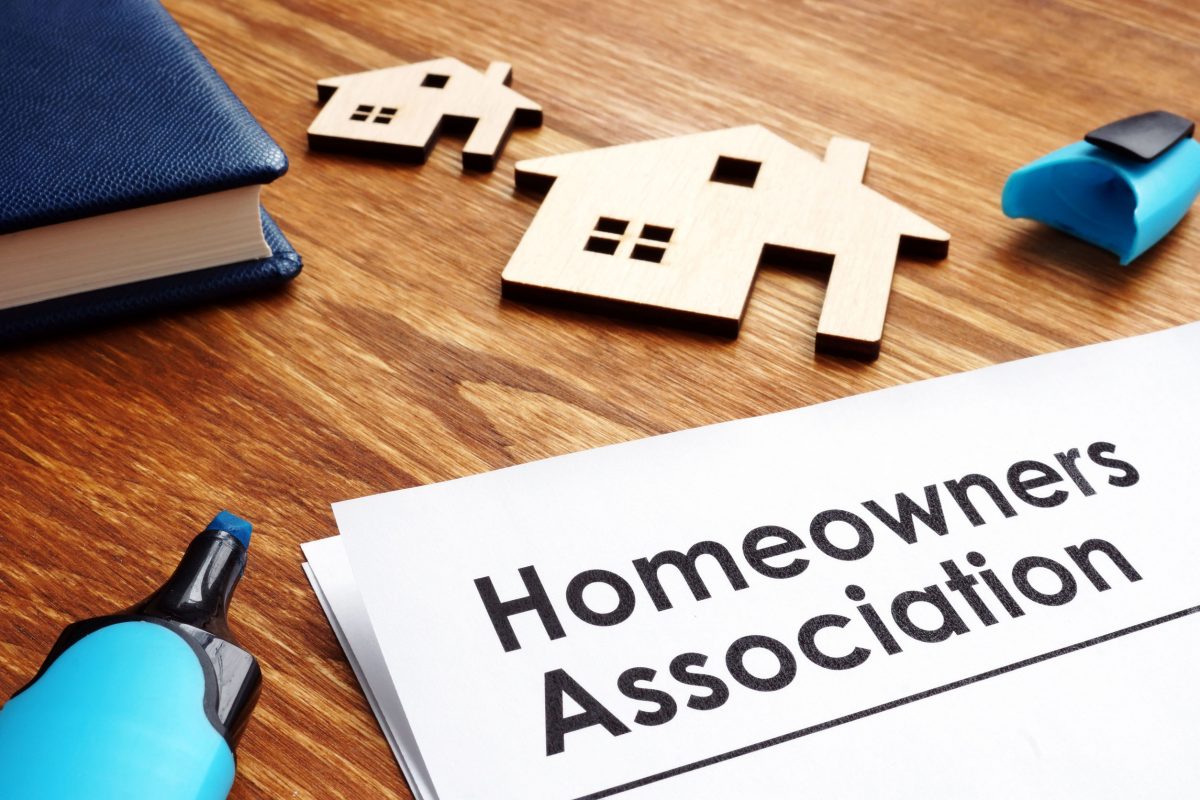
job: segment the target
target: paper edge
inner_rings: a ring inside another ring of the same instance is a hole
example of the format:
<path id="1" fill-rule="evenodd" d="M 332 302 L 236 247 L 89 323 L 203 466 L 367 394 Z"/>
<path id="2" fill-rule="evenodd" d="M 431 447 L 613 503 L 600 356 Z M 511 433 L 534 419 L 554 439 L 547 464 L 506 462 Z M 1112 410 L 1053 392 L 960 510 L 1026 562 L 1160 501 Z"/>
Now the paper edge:
<path id="1" fill-rule="evenodd" d="M 361 690 L 391 750 L 408 788 L 415 800 L 439 800 L 427 773 L 423 780 L 416 779 L 409 760 L 368 681 L 344 631 L 338 622 L 309 557 L 309 561 L 302 562 L 301 567 L 305 574 L 330 627 L 336 638 L 353 672 Z M 407 725 L 406 718 L 403 724 Z"/>

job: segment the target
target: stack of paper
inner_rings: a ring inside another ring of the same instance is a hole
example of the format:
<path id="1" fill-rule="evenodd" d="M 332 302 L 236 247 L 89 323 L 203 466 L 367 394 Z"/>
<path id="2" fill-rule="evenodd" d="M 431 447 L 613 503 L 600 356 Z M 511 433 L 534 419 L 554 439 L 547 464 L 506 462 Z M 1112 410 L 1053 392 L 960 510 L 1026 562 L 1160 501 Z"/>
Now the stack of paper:
<path id="1" fill-rule="evenodd" d="M 1194 673 L 1200 650 L 1200 496 L 1196 488 L 1200 442 L 1200 328 L 1199 324 L 840 400 L 806 409 L 687 431 L 335 505 L 340 537 L 305 545 L 308 574 L 417 799 L 504 798 L 1064 797 L 1195 796 L 1200 764 L 1194 756 L 1200 695 Z"/>

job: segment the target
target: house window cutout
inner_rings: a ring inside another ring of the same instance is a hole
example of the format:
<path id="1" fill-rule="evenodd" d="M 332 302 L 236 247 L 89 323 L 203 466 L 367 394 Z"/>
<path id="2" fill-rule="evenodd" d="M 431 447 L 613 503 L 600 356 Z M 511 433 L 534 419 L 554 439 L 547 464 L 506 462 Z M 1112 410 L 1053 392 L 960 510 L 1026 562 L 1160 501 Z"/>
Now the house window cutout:
<path id="1" fill-rule="evenodd" d="M 617 250 L 629 232 L 629 219 L 619 219 L 615 217 L 599 217 L 587 241 L 583 243 L 583 248 L 590 253 L 600 253 L 606 255 L 617 255 Z M 628 256 L 641 261 L 651 261 L 655 264 L 661 264 L 667 253 L 666 245 L 674 234 L 674 228 L 647 223 L 643 225 Z"/>
<path id="2" fill-rule="evenodd" d="M 641 243 L 639 243 L 634 246 L 629 258 L 656 263 L 661 263 L 665 255 L 665 248 Z"/>
<path id="3" fill-rule="evenodd" d="M 606 237 L 594 236 L 590 236 L 584 246 L 584 250 L 609 255 L 614 255 L 621 240 Z"/>
<path id="4" fill-rule="evenodd" d="M 609 233 L 623 235 L 626 231 L 629 225 L 628 221 L 606 217 L 600 217 L 597 222 L 594 230 L 598 232 Z"/>
<path id="5" fill-rule="evenodd" d="M 609 255 L 614 255 L 629 225 L 628 221 L 603 216 L 598 218 L 593 231 L 583 246 L 586 251 Z M 596 235 L 597 234 L 612 234 L 617 237 Z"/>
<path id="6" fill-rule="evenodd" d="M 372 122 L 382 124 L 390 124 L 394 117 L 398 112 L 398 108 L 394 107 L 380 107 Z M 375 111 L 376 107 L 369 105 L 359 105 L 349 118 L 353 121 L 367 121 Z"/>
<path id="7" fill-rule="evenodd" d="M 711 176 L 710 181 L 737 185 L 752 188 L 756 181 L 762 162 L 723 156 L 719 156 Z"/>
<path id="8" fill-rule="evenodd" d="M 584 244 L 584 250 L 605 255 L 615 255 L 622 242 L 626 239 L 630 224 L 628 220 L 602 216 L 598 218 L 593 230 Z M 646 224 L 641 227 L 637 240 L 628 256 L 633 259 L 655 263 L 661 263 L 665 256 L 665 244 L 670 242 L 675 228 L 651 224 Z M 663 244 L 648 244 L 647 241 Z"/>
<path id="9" fill-rule="evenodd" d="M 446 86 L 451 76 L 440 74 L 430 73 L 425 76 L 420 86 L 440 89 Z"/>
<path id="10" fill-rule="evenodd" d="M 647 224 L 643 226 L 640 239 L 669 243 L 672 237 L 674 229 L 669 227 Z"/>

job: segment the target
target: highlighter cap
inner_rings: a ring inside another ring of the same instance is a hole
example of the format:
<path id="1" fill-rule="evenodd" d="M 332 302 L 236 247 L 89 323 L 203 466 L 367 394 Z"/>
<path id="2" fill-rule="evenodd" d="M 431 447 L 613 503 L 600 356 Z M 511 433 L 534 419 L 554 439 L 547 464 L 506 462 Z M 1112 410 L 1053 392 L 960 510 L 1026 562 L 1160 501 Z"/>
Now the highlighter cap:
<path id="1" fill-rule="evenodd" d="M 1001 208 L 1008 217 L 1034 219 L 1117 254 L 1122 264 L 1128 264 L 1166 235 L 1182 218 L 1200 193 L 1200 143 L 1192 138 L 1193 124 L 1168 112 L 1152 112 L 1109 124 L 1088 134 L 1085 140 L 1063 147 L 1015 171 L 1005 183 Z"/>

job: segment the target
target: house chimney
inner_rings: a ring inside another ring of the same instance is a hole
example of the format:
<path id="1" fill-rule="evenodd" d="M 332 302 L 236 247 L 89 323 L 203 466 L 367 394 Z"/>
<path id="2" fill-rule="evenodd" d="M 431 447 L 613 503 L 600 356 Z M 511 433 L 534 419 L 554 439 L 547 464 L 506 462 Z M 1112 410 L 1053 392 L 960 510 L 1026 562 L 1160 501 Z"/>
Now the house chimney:
<path id="1" fill-rule="evenodd" d="M 832 137 L 827 147 L 824 162 L 847 179 L 855 183 L 861 183 L 864 176 L 869 156 L 870 145 L 866 142 L 840 137 Z"/>
<path id="2" fill-rule="evenodd" d="M 485 80 L 494 83 L 501 83 L 507 86 L 511 85 L 512 79 L 512 68 L 510 64 L 503 62 L 490 62 L 485 72 Z"/>

